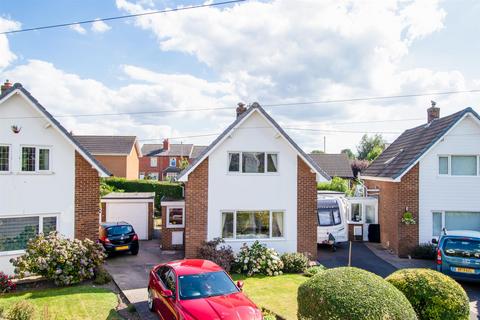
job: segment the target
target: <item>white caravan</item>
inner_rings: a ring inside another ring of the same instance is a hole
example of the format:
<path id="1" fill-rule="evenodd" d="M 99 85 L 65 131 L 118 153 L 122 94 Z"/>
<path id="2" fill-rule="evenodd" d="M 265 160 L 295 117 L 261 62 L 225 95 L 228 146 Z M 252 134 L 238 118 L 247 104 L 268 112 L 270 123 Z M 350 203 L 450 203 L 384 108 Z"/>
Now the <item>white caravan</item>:
<path id="1" fill-rule="evenodd" d="M 333 245 L 336 243 L 348 241 L 348 229 L 347 220 L 348 202 L 343 196 L 325 196 L 319 195 L 317 199 L 317 219 L 318 223 L 317 230 L 317 244 L 328 244 Z"/>

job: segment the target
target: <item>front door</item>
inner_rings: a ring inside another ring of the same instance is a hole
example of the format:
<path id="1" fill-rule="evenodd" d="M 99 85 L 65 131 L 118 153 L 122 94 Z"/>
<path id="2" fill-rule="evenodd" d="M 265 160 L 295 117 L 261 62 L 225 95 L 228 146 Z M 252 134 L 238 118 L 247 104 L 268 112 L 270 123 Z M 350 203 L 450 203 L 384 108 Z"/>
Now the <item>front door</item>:
<path id="1" fill-rule="evenodd" d="M 378 219 L 377 208 L 376 202 L 374 203 L 365 203 L 364 206 L 365 218 L 365 222 L 363 226 L 364 227 L 363 234 L 364 241 L 368 241 L 368 229 L 370 224 L 374 224 L 378 223 Z"/>

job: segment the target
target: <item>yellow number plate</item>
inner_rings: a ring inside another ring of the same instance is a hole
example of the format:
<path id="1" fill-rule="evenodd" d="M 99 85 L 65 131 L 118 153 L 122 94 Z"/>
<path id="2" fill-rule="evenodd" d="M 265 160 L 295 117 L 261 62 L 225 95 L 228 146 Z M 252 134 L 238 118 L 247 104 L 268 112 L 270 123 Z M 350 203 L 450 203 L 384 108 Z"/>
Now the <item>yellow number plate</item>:
<path id="1" fill-rule="evenodd" d="M 464 273 L 475 273 L 475 270 L 470 268 L 465 268 L 458 267 L 454 268 L 454 271 Z"/>
<path id="2" fill-rule="evenodd" d="M 118 251 L 124 250 L 128 250 L 130 248 L 127 246 L 118 246 L 120 247 L 116 247 L 115 250 Z"/>

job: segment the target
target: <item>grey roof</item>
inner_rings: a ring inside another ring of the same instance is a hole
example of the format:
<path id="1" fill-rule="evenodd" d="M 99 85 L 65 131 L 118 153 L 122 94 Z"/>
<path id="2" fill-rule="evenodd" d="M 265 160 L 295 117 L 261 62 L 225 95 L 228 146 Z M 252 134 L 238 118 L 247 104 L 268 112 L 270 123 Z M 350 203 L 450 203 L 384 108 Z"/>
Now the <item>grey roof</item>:
<path id="1" fill-rule="evenodd" d="M 153 192 L 112 192 L 102 197 L 102 199 L 154 199 L 155 197 L 155 193 Z"/>
<path id="2" fill-rule="evenodd" d="M 193 162 L 180 173 L 177 179 L 179 179 L 183 176 L 204 159 L 202 158 L 219 143 L 234 127 L 251 113 L 255 110 L 257 110 L 264 116 L 268 119 L 268 120 L 280 133 L 296 150 L 299 154 L 303 156 L 309 164 L 323 176 L 328 180 L 331 179 L 329 175 L 317 165 L 317 163 L 310 158 L 290 137 L 270 115 L 263 109 L 259 103 L 255 102 L 244 112 L 240 115 L 206 148 L 199 155 Z"/>
<path id="3" fill-rule="evenodd" d="M 88 135 L 74 135 L 74 138 L 89 151 L 92 155 L 129 155 L 135 145 L 136 140 L 136 136 L 110 136 Z"/>
<path id="4" fill-rule="evenodd" d="M 203 148 L 200 146 L 195 146 L 192 144 L 170 144 L 168 150 L 163 150 L 163 144 L 144 144 L 142 147 L 142 154 L 145 156 L 167 156 L 190 157 L 195 152 L 195 148 Z"/>
<path id="5" fill-rule="evenodd" d="M 338 154 L 309 154 L 310 157 L 331 177 L 354 178 L 349 159 L 347 155 L 343 153 Z"/>
<path id="6" fill-rule="evenodd" d="M 200 155 L 201 155 L 203 151 L 207 148 L 209 147 L 207 146 L 194 146 L 190 157 L 191 159 L 195 159 Z"/>
<path id="7" fill-rule="evenodd" d="M 32 96 L 29 91 L 24 88 L 21 83 L 15 83 L 11 88 L 3 92 L 3 94 L 0 94 L 0 101 L 7 96 L 12 92 L 18 89 L 36 106 L 38 110 L 56 126 L 84 155 L 90 163 L 94 164 L 101 172 L 105 175 L 110 176 L 112 175 L 100 162 L 93 157 L 87 149 L 76 141 L 73 137 L 53 116 Z"/>
<path id="8" fill-rule="evenodd" d="M 402 175 L 411 166 L 434 144 L 468 112 L 480 120 L 479 115 L 471 108 L 467 108 L 448 116 L 433 120 L 431 123 L 422 125 L 405 131 L 375 160 L 370 165 L 367 169 L 362 172 L 362 176 L 373 177 L 378 177 L 395 179 Z"/>
<path id="9" fill-rule="evenodd" d="M 143 156 L 155 156 L 163 150 L 163 144 L 143 144 L 141 149 Z"/>

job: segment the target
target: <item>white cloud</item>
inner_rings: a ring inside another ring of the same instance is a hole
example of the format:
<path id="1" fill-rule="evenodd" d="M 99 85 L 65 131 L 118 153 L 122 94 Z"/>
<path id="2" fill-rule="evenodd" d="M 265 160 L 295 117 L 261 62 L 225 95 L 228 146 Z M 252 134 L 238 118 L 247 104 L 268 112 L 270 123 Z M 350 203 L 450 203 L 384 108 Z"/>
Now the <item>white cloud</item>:
<path id="1" fill-rule="evenodd" d="M 98 33 L 102 33 L 107 31 L 111 29 L 111 28 L 109 25 L 102 21 L 97 19 L 96 21 L 92 23 L 91 31 Z"/>
<path id="2" fill-rule="evenodd" d="M 84 28 L 79 24 L 75 24 L 70 26 L 69 27 L 69 28 L 80 34 L 84 34 L 86 33 L 86 29 Z"/>
<path id="3" fill-rule="evenodd" d="M 6 35 L 0 35 L 0 71 L 7 66 L 16 59 L 16 55 L 10 50 L 8 39 Z M 18 29 L 22 26 L 19 22 L 0 17 L 0 32 L 4 32 Z"/>

